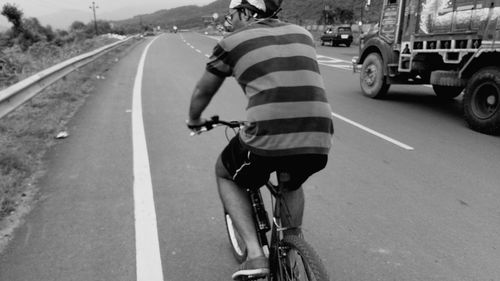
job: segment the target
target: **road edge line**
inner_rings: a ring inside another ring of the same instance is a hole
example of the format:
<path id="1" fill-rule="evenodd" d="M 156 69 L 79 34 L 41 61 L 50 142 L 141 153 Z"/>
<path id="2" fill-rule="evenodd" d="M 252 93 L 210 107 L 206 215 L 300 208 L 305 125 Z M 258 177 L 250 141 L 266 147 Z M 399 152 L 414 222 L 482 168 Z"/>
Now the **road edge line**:
<path id="1" fill-rule="evenodd" d="M 147 45 L 142 54 L 139 64 L 134 84 L 133 94 L 132 115 L 133 161 L 133 169 L 134 181 L 133 185 L 134 201 L 135 229 L 136 255 L 136 273 L 137 281 L 163 281 L 163 273 L 159 243 L 157 224 L 152 183 L 149 163 L 149 159 L 142 111 L 142 84 L 143 74 L 146 56 L 149 48 L 158 37 Z"/>

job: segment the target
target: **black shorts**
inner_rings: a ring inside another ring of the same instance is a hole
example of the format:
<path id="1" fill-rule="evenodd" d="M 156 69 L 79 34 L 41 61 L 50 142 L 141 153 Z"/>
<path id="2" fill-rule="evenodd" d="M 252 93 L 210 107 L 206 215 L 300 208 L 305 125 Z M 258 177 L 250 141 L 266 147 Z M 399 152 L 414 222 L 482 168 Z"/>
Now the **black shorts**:
<path id="1" fill-rule="evenodd" d="M 321 154 L 304 154 L 285 156 L 267 157 L 254 154 L 249 151 L 241 142 L 237 134 L 228 144 L 221 154 L 221 159 L 223 164 L 238 186 L 250 189 L 257 189 L 263 186 L 269 179 L 270 174 L 274 172 L 285 172 L 290 175 L 290 179 L 285 184 L 285 188 L 289 190 L 296 190 L 313 174 L 323 169 L 327 163 L 328 156 Z"/>

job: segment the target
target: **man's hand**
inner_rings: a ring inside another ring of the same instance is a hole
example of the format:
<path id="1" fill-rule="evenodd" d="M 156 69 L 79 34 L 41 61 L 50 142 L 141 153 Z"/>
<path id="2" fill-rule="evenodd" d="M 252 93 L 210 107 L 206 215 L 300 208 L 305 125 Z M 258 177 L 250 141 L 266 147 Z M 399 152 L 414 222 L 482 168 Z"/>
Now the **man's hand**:
<path id="1" fill-rule="evenodd" d="M 206 130 L 209 128 L 206 128 L 207 123 L 209 120 L 202 118 L 198 119 L 192 120 L 187 120 L 186 123 L 187 127 L 192 131 L 191 135 L 193 135 L 201 133 L 201 132 Z"/>
<path id="2" fill-rule="evenodd" d="M 191 119 L 186 121 L 187 127 L 191 130 L 196 130 L 197 128 L 201 128 L 207 121 L 206 119 L 200 118 L 199 119 L 191 120 Z"/>

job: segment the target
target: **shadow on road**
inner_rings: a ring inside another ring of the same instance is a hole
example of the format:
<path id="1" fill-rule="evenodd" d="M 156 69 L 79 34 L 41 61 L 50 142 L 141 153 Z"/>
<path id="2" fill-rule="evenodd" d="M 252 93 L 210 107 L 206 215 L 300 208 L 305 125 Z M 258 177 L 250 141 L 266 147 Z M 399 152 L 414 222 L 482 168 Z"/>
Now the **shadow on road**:
<path id="1" fill-rule="evenodd" d="M 454 99 L 446 100 L 441 99 L 432 93 L 432 90 L 423 92 L 416 89 L 391 89 L 388 93 L 382 100 L 385 102 L 396 103 L 412 109 L 417 109 L 422 112 L 440 116 L 452 120 L 456 120 L 463 124 L 463 110 L 462 95 L 461 95 Z"/>

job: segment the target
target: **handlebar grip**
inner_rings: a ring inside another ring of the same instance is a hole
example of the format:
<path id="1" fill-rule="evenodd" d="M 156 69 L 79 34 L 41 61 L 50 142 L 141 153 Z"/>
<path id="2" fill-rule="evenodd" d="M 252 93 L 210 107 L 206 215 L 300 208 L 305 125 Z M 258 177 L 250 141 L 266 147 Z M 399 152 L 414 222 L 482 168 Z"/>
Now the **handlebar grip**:
<path id="1" fill-rule="evenodd" d="M 204 127 L 204 123 L 203 125 L 191 125 L 187 124 L 188 129 L 193 130 L 197 130 L 203 127 Z"/>
<path id="2" fill-rule="evenodd" d="M 205 121 L 204 123 L 197 125 L 191 125 L 187 124 L 187 127 L 192 131 L 190 135 L 192 136 L 211 130 L 219 125 L 224 125 L 230 128 L 236 128 L 240 127 L 245 123 L 241 121 L 228 121 L 220 120 L 219 115 L 215 115 L 210 118 L 210 119 Z"/>

